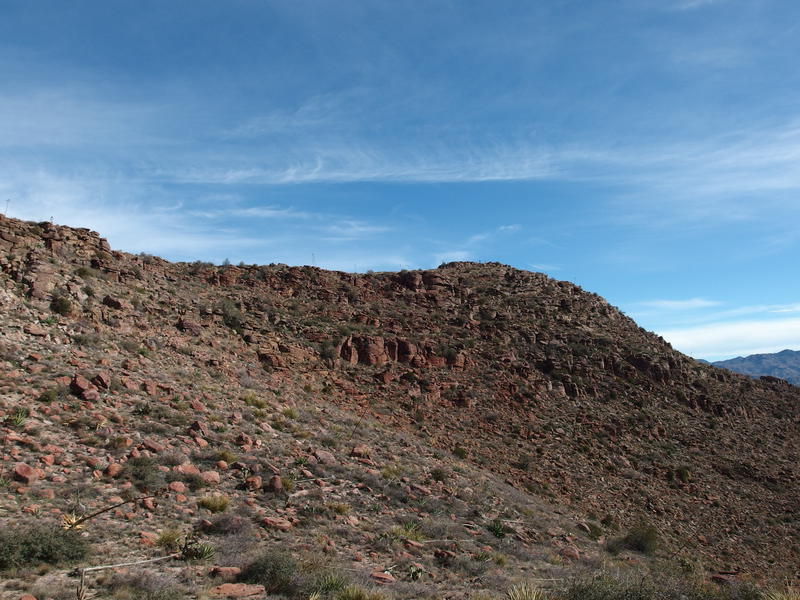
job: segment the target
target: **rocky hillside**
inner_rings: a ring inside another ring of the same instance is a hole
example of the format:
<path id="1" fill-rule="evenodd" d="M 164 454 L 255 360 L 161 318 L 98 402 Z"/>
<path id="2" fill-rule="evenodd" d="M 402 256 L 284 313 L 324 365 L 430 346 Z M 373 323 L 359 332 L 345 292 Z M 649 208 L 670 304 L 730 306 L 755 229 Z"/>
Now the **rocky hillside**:
<path id="1" fill-rule="evenodd" d="M 757 354 L 712 363 L 717 367 L 728 369 L 735 372 L 755 377 L 768 376 L 781 378 L 795 385 L 800 385 L 800 352 L 787 349 L 777 353 Z"/>
<path id="2" fill-rule="evenodd" d="M 77 519 L 108 506 L 117 506 L 85 522 L 80 534 L 93 549 L 82 565 L 159 556 L 190 532 L 216 553 L 202 563 L 161 562 L 159 573 L 192 597 L 225 597 L 224 577 L 235 587 L 253 585 L 247 562 L 265 548 L 281 548 L 302 573 L 345 573 L 353 585 L 376 586 L 396 598 L 464 598 L 477 592 L 494 593 L 526 577 L 555 582 L 585 569 L 677 569 L 722 579 L 773 580 L 796 577 L 800 560 L 799 467 L 800 389 L 772 377 L 756 380 L 694 361 L 643 329 L 599 297 L 571 284 L 499 264 L 451 263 L 434 270 L 352 275 L 309 267 L 188 264 L 114 251 L 93 231 L 0 218 L 0 444 L 0 521 L 17 531 L 27 519 Z M 22 589 L 48 598 L 76 587 L 63 570 L 26 570 L 0 553 L 0 569 L 13 568 L 0 597 L 18 598 Z M 91 579 L 89 585 L 113 591 L 136 585 L 118 575 Z M 275 589 L 292 598 L 297 590 Z"/>

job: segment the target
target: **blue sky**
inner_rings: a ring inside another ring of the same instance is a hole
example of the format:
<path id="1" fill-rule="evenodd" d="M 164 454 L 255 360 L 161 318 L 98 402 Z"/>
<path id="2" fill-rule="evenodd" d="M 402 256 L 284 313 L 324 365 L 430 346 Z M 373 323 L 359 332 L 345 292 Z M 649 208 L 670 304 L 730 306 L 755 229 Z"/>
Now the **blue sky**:
<path id="1" fill-rule="evenodd" d="M 119 249 L 154 253 L 171 259 L 304 264 L 347 270 L 429 268 L 450 260 L 495 260 L 569 280 L 604 297 L 687 353 L 708 359 L 800 347 L 800 197 L 800 3 L 787 0 L 567 0 L 518 1 L 393 0 L 184 0 L 1 0 L 0 5 L 0 199 L 9 199 L 10 216 L 94 228 Z"/>

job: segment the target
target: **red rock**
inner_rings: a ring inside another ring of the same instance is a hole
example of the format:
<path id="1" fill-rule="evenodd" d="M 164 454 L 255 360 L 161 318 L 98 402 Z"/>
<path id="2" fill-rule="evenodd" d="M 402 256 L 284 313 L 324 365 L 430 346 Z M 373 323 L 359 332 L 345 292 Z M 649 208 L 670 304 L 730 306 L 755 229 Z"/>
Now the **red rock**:
<path id="1" fill-rule="evenodd" d="M 97 386 L 105 389 L 109 389 L 111 382 L 111 376 L 106 372 L 100 372 L 92 379 L 92 383 Z"/>
<path id="2" fill-rule="evenodd" d="M 214 566 L 209 573 L 210 576 L 215 577 L 220 577 L 226 579 L 234 579 L 241 573 L 241 569 L 237 567 L 232 567 Z"/>
<path id="3" fill-rule="evenodd" d="M 267 489 L 273 492 L 279 492 L 283 490 L 283 483 L 281 477 L 278 475 L 273 475 L 268 482 Z"/>
<path id="4" fill-rule="evenodd" d="M 245 486 L 248 490 L 255 491 L 261 489 L 263 482 L 260 476 L 255 475 L 248 477 L 245 481 Z"/>
<path id="5" fill-rule="evenodd" d="M 142 545 L 153 546 L 155 545 L 158 539 L 158 535 L 152 532 L 140 532 L 140 542 Z"/>
<path id="6" fill-rule="evenodd" d="M 281 517 L 266 517 L 261 520 L 261 525 L 266 528 L 282 530 L 283 531 L 287 531 L 292 528 L 292 523 L 286 519 Z"/>
<path id="7" fill-rule="evenodd" d="M 316 459 L 321 463 L 325 465 L 331 465 L 336 463 L 336 460 L 332 453 L 324 450 L 316 450 L 313 454 Z"/>
<path id="8" fill-rule="evenodd" d="M 141 389 L 146 393 L 151 396 L 156 396 L 158 392 L 158 388 L 156 383 L 152 381 L 146 381 L 141 383 Z"/>
<path id="9" fill-rule="evenodd" d="M 207 410 L 205 406 L 198 400 L 196 399 L 192 399 L 189 404 L 192 409 L 199 412 L 204 412 Z"/>
<path id="10" fill-rule="evenodd" d="M 123 470 L 123 466 L 118 463 L 110 463 L 105 470 L 105 474 L 110 477 L 115 478 L 121 474 Z"/>
<path id="11" fill-rule="evenodd" d="M 571 560 L 580 560 L 580 552 L 578 548 L 574 545 L 570 544 L 561 549 L 560 554 L 563 558 Z"/>
<path id="12" fill-rule="evenodd" d="M 52 455 L 45 455 L 40 457 L 40 460 L 45 464 L 49 466 L 53 465 L 55 461 L 55 457 Z"/>
<path id="13" fill-rule="evenodd" d="M 264 585 L 259 585 L 239 583 L 226 583 L 210 589 L 208 594 L 213 597 L 236 598 L 244 598 L 255 597 L 263 595 L 265 591 Z"/>
<path id="14" fill-rule="evenodd" d="M 141 502 L 143 507 L 147 509 L 147 510 L 154 511 L 156 507 L 155 502 L 153 498 L 144 498 Z"/>
<path id="15" fill-rule="evenodd" d="M 157 453 L 164 452 L 165 446 L 151 439 L 147 438 L 147 439 L 143 440 L 142 445 L 147 449 L 153 452 Z"/>
<path id="16" fill-rule="evenodd" d="M 189 463 L 184 463 L 175 467 L 174 466 L 174 470 L 180 473 L 187 475 L 200 475 L 200 471 L 196 465 Z"/>
<path id="17" fill-rule="evenodd" d="M 168 486 L 170 490 L 176 493 L 180 494 L 186 491 L 186 487 L 184 483 L 180 481 L 171 481 Z"/>
<path id="18" fill-rule="evenodd" d="M 14 468 L 13 472 L 15 479 L 27 485 L 30 485 L 45 475 L 41 470 L 27 465 L 23 463 L 18 463 Z"/>
<path id="19" fill-rule="evenodd" d="M 84 390 L 79 396 L 84 400 L 88 401 L 95 402 L 100 400 L 100 396 L 99 392 L 95 389 Z"/>
<path id="20" fill-rule="evenodd" d="M 218 485 L 220 482 L 220 476 L 218 472 L 214 471 L 207 471 L 201 473 L 201 477 L 206 484 L 211 485 Z"/>
<path id="21" fill-rule="evenodd" d="M 236 444 L 242 447 L 248 446 L 252 446 L 253 442 L 252 438 L 248 435 L 244 433 L 240 433 L 236 439 Z"/>
<path id="22" fill-rule="evenodd" d="M 130 302 L 126 300 L 117 298 L 108 295 L 103 298 L 102 303 L 107 306 L 116 310 L 121 310 L 125 309 L 128 310 L 132 308 L 132 306 Z"/>
<path id="23" fill-rule="evenodd" d="M 371 573 L 370 577 L 379 583 L 384 584 L 390 584 L 395 582 L 396 580 L 392 574 L 390 573 L 379 571 Z"/>
<path id="24" fill-rule="evenodd" d="M 84 392 L 90 390 L 95 389 L 95 386 L 86 378 L 79 374 L 75 374 L 70 382 L 70 386 L 73 393 L 80 395 Z"/>
<path id="25" fill-rule="evenodd" d="M 199 433 L 203 436 L 208 436 L 208 428 L 206 424 L 201 421 L 195 420 L 190 426 L 190 431 Z"/>
<path id="26" fill-rule="evenodd" d="M 39 337 L 47 335 L 47 330 L 41 326 L 35 323 L 31 323 L 26 325 L 23 330 L 26 333 L 30 335 Z"/>
<path id="27" fill-rule="evenodd" d="M 364 444 L 360 444 L 356 446 L 351 450 L 350 456 L 360 458 L 368 458 L 370 455 L 370 448 Z"/>

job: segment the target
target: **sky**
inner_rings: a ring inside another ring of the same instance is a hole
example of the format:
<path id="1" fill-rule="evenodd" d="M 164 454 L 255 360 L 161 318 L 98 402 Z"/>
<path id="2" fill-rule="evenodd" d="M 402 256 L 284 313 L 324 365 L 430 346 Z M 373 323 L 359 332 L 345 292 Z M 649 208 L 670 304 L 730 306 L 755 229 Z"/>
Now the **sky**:
<path id="1" fill-rule="evenodd" d="M 432 268 L 452 260 L 498 261 L 573 282 L 599 295 L 688 354 L 709 360 L 800 347 L 800 73 L 800 3 L 795 0 L 404 0 L 74 0 L 0 0 L 0 210 L 12 217 L 93 228 L 117 249 L 189 261 L 307 264 L 348 271 Z"/>

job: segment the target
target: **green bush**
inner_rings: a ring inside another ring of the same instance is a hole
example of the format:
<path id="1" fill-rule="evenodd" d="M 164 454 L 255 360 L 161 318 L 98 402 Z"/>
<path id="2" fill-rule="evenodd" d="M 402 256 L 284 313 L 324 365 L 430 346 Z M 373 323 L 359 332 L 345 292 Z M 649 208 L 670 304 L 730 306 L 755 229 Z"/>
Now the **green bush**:
<path id="1" fill-rule="evenodd" d="M 152 491 L 161 488 L 166 484 L 165 475 L 159 468 L 157 461 L 149 457 L 140 456 L 140 457 L 129 459 L 125 464 L 123 472 L 123 477 L 132 483 L 139 491 Z"/>
<path id="2" fill-rule="evenodd" d="M 72 309 L 72 304 L 68 297 L 62 296 L 55 296 L 50 303 L 50 307 L 52 311 L 60 315 L 64 316 L 69 315 Z"/>
<path id="3" fill-rule="evenodd" d="M 5 524 L 0 530 L 0 571 L 14 567 L 22 567 L 40 564 L 55 564 L 74 561 L 84 558 L 88 554 L 89 548 L 88 542 L 74 530 L 65 530 L 56 524 L 39 523 Z"/>
<path id="4" fill-rule="evenodd" d="M 197 501 L 198 505 L 214 513 L 224 512 L 229 507 L 230 499 L 226 496 L 217 495 L 213 496 L 206 496 L 201 498 Z"/>
<path id="5" fill-rule="evenodd" d="M 239 578 L 242 582 L 264 585 L 266 593 L 272 593 L 291 595 L 296 593 L 300 586 L 298 567 L 292 556 L 287 553 L 271 550 L 266 552 L 242 570 Z"/>
<path id="6" fill-rule="evenodd" d="M 636 551 L 646 555 L 651 555 L 655 553 L 659 543 L 659 534 L 656 528 L 647 524 L 640 524 L 630 529 L 624 537 L 614 539 L 609 542 L 607 547 L 610 552 L 616 553 L 624 549 Z"/>

